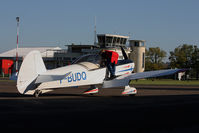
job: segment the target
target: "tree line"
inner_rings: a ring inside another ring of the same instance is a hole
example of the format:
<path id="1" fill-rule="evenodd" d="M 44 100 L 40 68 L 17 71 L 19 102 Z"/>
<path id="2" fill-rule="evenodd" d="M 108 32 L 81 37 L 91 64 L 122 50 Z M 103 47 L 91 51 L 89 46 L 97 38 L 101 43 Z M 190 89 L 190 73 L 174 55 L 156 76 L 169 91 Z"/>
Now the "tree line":
<path id="1" fill-rule="evenodd" d="M 169 52 L 169 54 L 167 62 L 165 60 L 167 56 L 167 52 L 163 50 L 158 47 L 153 47 L 146 49 L 145 58 L 145 71 L 157 70 L 164 69 L 168 69 L 173 68 L 171 69 L 180 68 L 185 68 L 189 70 L 188 72 L 190 76 L 190 77 L 194 78 L 199 79 L 199 49 L 196 45 L 192 45 L 184 44 L 177 47 L 172 51 Z"/>

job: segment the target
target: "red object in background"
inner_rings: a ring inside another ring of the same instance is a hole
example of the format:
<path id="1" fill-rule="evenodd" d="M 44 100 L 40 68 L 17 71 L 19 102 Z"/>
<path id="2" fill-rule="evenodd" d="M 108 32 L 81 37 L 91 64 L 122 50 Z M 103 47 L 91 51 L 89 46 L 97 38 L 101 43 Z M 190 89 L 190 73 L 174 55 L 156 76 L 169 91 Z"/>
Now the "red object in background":
<path id="1" fill-rule="evenodd" d="M 11 68 L 12 70 L 13 64 L 14 62 L 11 60 L 6 59 L 2 59 L 2 72 L 3 70 L 4 74 L 8 74 L 11 73 Z"/>

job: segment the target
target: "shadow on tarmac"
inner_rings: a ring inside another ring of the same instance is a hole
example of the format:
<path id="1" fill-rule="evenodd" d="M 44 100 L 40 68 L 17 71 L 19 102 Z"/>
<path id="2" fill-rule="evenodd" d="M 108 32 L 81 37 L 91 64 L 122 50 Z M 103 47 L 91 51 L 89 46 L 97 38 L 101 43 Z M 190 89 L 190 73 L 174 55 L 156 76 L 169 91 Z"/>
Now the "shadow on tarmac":
<path id="1" fill-rule="evenodd" d="M 89 97 L 73 98 L 69 98 L 53 99 L 49 97 L 66 96 L 71 96 L 71 94 L 64 95 L 58 94 L 49 94 L 42 97 L 48 97 L 47 99 L 34 98 L 28 99 L 4 100 L 0 100 L 0 119 L 1 117 L 0 125 L 2 128 L 24 128 L 28 127 L 29 129 L 42 128 L 46 130 L 53 128 L 57 130 L 79 130 L 84 131 L 88 130 L 91 131 L 132 132 L 143 132 L 141 133 L 150 132 L 161 133 L 194 132 L 199 131 L 199 114 L 198 116 L 199 108 L 199 95 L 185 95 L 177 96 L 179 95 L 169 96 L 140 96 L 136 97 L 116 96 Z M 17 97 L 19 96 L 14 94 L 12 95 Z"/>
<path id="2" fill-rule="evenodd" d="M 107 90 L 99 94 L 90 96 L 81 94 L 82 90 L 80 89 L 63 91 L 57 91 L 50 93 L 43 94 L 38 98 L 31 96 L 25 96 L 15 92 L 0 92 L 0 125 L 1 129 L 19 128 L 22 129 L 26 128 L 31 129 L 37 129 L 42 128 L 46 131 L 50 130 L 53 128 L 57 131 L 90 131 L 94 132 L 99 131 L 117 132 L 154 133 L 185 133 L 189 132 L 194 133 L 199 131 L 199 94 L 196 93 L 191 95 L 187 94 L 179 95 L 176 93 L 173 95 L 162 94 L 158 92 L 158 95 L 153 96 L 145 95 L 145 90 L 150 93 L 150 90 L 174 90 L 191 91 L 198 91 L 198 88 L 184 88 L 148 87 L 139 87 L 138 90 L 142 91 L 143 95 L 139 95 L 134 97 L 122 96 L 121 97 L 119 89 L 115 89 L 113 94 L 111 89 Z M 75 91 L 75 93 L 71 92 Z"/>

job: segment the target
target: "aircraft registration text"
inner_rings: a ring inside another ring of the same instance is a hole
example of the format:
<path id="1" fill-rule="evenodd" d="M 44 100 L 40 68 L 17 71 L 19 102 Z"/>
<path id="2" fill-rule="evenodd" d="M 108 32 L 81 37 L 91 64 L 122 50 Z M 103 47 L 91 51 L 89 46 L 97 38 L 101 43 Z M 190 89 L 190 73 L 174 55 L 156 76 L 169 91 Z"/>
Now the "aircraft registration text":
<path id="1" fill-rule="evenodd" d="M 86 72 L 76 72 L 78 73 L 73 73 L 68 76 L 64 79 L 63 80 L 66 80 L 68 83 L 73 82 L 77 82 L 82 80 L 86 80 L 87 78 Z M 60 79 L 60 85 L 62 83 L 62 79 L 61 81 Z"/>

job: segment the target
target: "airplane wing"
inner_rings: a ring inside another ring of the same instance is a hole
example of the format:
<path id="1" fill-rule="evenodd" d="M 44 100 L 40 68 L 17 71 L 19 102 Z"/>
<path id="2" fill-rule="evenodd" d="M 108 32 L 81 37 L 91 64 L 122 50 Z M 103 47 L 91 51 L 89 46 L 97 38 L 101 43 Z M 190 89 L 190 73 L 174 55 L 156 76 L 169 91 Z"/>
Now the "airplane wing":
<path id="1" fill-rule="evenodd" d="M 63 75 L 39 75 L 36 79 L 35 83 L 39 83 L 48 82 L 52 81 L 61 80 L 67 77 L 71 72 L 69 72 Z"/>
<path id="2" fill-rule="evenodd" d="M 168 70 L 163 70 L 151 71 L 136 73 L 129 74 L 120 76 L 113 80 L 105 81 L 104 80 L 103 87 L 104 88 L 119 87 L 128 85 L 130 80 L 141 79 L 147 78 L 158 77 L 169 75 L 175 74 L 175 73 L 187 71 L 184 69 L 166 69 Z"/>

